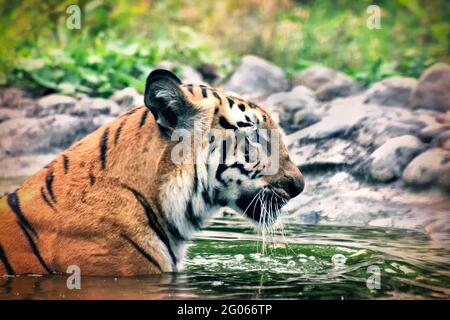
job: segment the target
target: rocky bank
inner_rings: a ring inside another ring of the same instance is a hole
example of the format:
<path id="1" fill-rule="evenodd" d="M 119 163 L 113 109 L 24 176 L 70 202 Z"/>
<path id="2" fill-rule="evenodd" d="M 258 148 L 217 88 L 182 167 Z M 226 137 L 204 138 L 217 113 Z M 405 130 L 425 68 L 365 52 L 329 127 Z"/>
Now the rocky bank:
<path id="1" fill-rule="evenodd" d="M 270 110 L 285 134 L 285 140 L 293 159 L 305 175 L 306 181 L 305 191 L 285 207 L 290 216 L 305 223 L 382 226 L 424 230 L 435 237 L 450 236 L 450 65 L 436 64 L 424 72 L 420 79 L 393 77 L 364 88 L 347 76 L 335 70 L 318 66 L 308 68 L 288 79 L 280 68 L 256 56 L 245 56 L 232 74 L 218 86 L 256 102 Z M 0 192 L 10 192 L 25 178 L 52 160 L 53 156 L 68 147 L 75 141 L 133 107 L 143 103 L 143 97 L 134 88 L 126 88 L 117 92 L 108 99 L 83 96 L 72 97 L 56 94 L 36 98 L 21 89 L 9 87 L 0 90 Z M 193 68 L 185 65 L 183 79 L 196 82 L 207 81 Z"/>

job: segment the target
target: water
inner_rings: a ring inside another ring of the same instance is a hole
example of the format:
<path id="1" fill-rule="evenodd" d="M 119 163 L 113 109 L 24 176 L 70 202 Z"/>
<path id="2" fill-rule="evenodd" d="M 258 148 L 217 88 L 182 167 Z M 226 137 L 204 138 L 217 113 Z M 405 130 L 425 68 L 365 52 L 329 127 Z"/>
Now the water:
<path id="1" fill-rule="evenodd" d="M 284 233 L 278 230 L 267 245 L 265 255 L 261 254 L 262 243 L 250 224 L 239 217 L 216 218 L 190 243 L 184 272 L 146 277 L 120 278 L 82 277 L 81 290 L 67 290 L 65 276 L 23 276 L 0 279 L 0 299 L 9 299 L 198 299 L 281 298 L 316 299 L 369 299 L 373 298 L 417 299 L 450 298 L 450 252 L 449 239 L 441 238 L 439 242 L 435 242 L 421 232 L 388 228 L 341 227 L 322 225 L 303 225 L 285 221 Z M 367 272 L 369 267 L 380 271 L 380 289 L 366 287 L 368 276 L 376 280 L 377 274 Z M 335 264 L 338 258 L 346 258 L 344 265 Z"/>

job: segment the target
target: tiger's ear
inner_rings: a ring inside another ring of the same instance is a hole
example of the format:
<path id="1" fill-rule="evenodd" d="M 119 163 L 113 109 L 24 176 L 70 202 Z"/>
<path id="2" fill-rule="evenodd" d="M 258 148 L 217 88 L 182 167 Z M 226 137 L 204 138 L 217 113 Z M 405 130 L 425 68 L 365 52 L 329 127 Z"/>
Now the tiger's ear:
<path id="1" fill-rule="evenodd" d="M 151 111 L 160 127 L 165 131 L 171 133 L 174 129 L 185 128 L 189 128 L 193 125 L 194 117 L 197 113 L 185 96 L 180 87 L 182 81 L 174 74 L 168 70 L 158 69 L 151 72 L 147 78 L 144 96 L 144 102 L 146 106 Z"/>

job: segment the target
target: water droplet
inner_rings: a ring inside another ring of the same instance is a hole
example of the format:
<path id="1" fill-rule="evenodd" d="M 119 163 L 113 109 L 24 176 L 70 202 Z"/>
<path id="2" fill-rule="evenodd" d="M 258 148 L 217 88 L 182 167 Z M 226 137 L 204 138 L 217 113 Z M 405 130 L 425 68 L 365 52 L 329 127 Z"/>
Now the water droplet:
<path id="1" fill-rule="evenodd" d="M 244 258 L 244 255 L 240 254 L 238 254 L 234 256 L 236 260 L 236 261 L 240 261 L 244 260 L 245 256 Z"/>
<path id="2" fill-rule="evenodd" d="M 302 263 L 306 263 L 308 261 L 306 259 L 302 258 L 298 260 L 300 261 L 298 262 Z"/>
<path id="3" fill-rule="evenodd" d="M 289 261 L 287 265 L 289 266 L 287 267 L 294 267 L 296 265 L 295 261 L 291 261 L 293 260 Z"/>
<path id="4" fill-rule="evenodd" d="M 255 254 L 250 254 L 250 257 L 257 261 L 261 259 L 261 254 L 259 253 L 253 253 Z"/>
<path id="5" fill-rule="evenodd" d="M 335 267 L 339 267 L 344 266 L 347 260 L 347 259 L 344 255 L 340 254 L 336 254 L 332 256 L 331 260 Z"/>
<path id="6" fill-rule="evenodd" d="M 213 281 L 212 284 L 212 286 L 217 286 L 215 287 L 220 286 L 224 283 L 221 281 Z"/>
<path id="7" fill-rule="evenodd" d="M 312 261 L 314 261 L 316 258 L 313 256 L 309 256 L 308 259 Z"/>

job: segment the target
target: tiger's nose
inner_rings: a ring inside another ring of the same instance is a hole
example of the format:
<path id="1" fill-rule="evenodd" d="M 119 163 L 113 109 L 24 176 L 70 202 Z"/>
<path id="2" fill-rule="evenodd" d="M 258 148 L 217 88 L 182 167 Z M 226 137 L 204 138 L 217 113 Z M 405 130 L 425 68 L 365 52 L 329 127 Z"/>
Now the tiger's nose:
<path id="1" fill-rule="evenodd" d="M 291 199 L 295 197 L 300 194 L 303 190 L 305 184 L 303 175 L 297 170 L 297 172 L 293 173 L 286 173 L 284 174 L 282 179 L 275 183 L 275 187 L 276 186 L 282 189 L 288 194 Z"/>
<path id="2" fill-rule="evenodd" d="M 287 184 L 285 188 L 285 189 L 288 193 L 291 199 L 295 197 L 301 193 L 303 191 L 305 184 L 303 174 L 299 173 L 293 176 L 287 176 Z"/>

